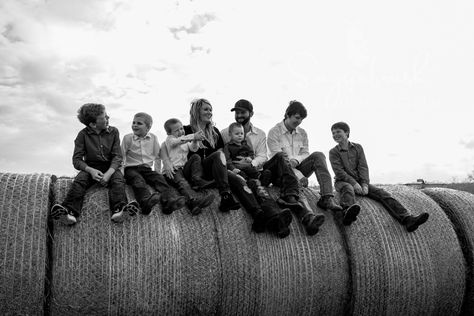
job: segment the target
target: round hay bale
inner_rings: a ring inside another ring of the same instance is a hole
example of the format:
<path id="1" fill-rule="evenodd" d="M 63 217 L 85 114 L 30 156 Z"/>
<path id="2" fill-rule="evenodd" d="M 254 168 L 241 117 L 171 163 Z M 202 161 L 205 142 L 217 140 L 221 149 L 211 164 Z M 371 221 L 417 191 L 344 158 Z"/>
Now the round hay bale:
<path id="1" fill-rule="evenodd" d="M 462 310 L 462 315 L 474 315 L 474 195 L 470 193 L 451 189 L 439 188 L 430 188 L 421 190 L 439 204 L 451 221 L 453 225 L 461 245 L 467 265 L 466 278 L 466 288 Z"/>
<path id="2" fill-rule="evenodd" d="M 361 206 L 361 212 L 356 222 L 343 228 L 346 236 L 351 265 L 353 290 L 352 297 L 352 313 L 357 315 L 455 315 L 460 313 L 465 284 L 465 269 L 459 242 L 449 221 L 440 207 L 420 191 L 402 186 L 388 186 L 384 188 L 403 204 L 412 214 L 417 215 L 422 212 L 429 212 L 430 219 L 416 231 L 409 234 L 379 203 L 365 197 L 356 198 Z"/>
<path id="3" fill-rule="evenodd" d="M 46 269 L 48 252 L 47 247 L 47 218 L 49 206 L 48 199 L 50 183 L 50 176 L 42 174 L 22 174 L 0 173 L 0 304 L 0 315 L 39 315 L 43 314 Z"/>

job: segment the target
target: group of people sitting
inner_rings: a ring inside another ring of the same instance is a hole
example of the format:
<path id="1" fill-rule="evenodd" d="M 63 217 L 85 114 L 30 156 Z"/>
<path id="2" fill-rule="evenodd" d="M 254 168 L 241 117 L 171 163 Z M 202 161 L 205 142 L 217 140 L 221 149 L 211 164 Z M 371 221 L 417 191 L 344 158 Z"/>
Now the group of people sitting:
<path id="1" fill-rule="evenodd" d="M 243 99 L 237 101 L 231 111 L 235 112 L 235 122 L 220 132 L 212 121 L 212 104 L 204 98 L 191 101 L 190 124 L 185 126 L 176 117 L 165 121 L 164 127 L 168 136 L 161 146 L 156 136 L 150 132 L 153 122 L 149 114 L 141 112 L 135 115 L 132 122 L 132 133 L 125 135 L 121 143 L 117 128 L 108 125 L 109 118 L 103 105 L 91 103 L 85 104 L 78 109 L 78 118 L 86 127 L 79 132 L 75 140 L 73 164 L 79 171 L 62 203 L 53 205 L 50 216 L 68 225 L 74 225 L 80 215 L 86 190 L 96 183 L 109 188 L 109 201 L 112 221 L 120 223 L 139 212 L 146 215 L 159 203 L 164 214 L 168 214 L 186 206 L 192 215 L 196 215 L 213 202 L 214 198 L 207 190 L 201 193 L 196 192 L 211 187 L 217 187 L 220 197 L 219 211 L 224 212 L 240 209 L 242 205 L 253 218 L 252 230 L 258 233 L 267 231 L 281 238 L 288 236 L 293 213 L 303 226 L 308 235 L 316 234 L 325 220 L 324 215 L 314 213 L 308 203 L 303 203 L 300 198 L 301 189 L 308 185 L 308 177 L 314 173 L 319 184 L 321 197 L 317 203 L 319 208 L 342 212 L 343 225 L 349 225 L 356 220 L 361 208 L 354 195 L 366 196 L 380 202 L 398 222 L 405 226 L 408 232 L 414 231 L 429 218 L 428 212 L 413 217 L 404 206 L 383 189 L 370 184 L 368 166 L 362 146 L 349 141 L 350 127 L 344 122 L 333 123 L 331 130 L 333 138 L 337 144 L 329 153 L 329 159 L 335 175 L 335 188 L 340 194 L 340 205 L 335 201 L 331 176 L 328 169 L 325 155 L 320 152 L 309 153 L 308 136 L 300 125 L 307 116 L 306 107 L 299 101 L 290 101 L 283 119 L 266 133 L 251 123 L 254 112 L 252 103 Z M 137 201 L 128 202 L 125 192 L 125 182 L 132 186 Z M 272 184 L 279 187 L 279 198 L 273 199 L 266 188 Z"/>

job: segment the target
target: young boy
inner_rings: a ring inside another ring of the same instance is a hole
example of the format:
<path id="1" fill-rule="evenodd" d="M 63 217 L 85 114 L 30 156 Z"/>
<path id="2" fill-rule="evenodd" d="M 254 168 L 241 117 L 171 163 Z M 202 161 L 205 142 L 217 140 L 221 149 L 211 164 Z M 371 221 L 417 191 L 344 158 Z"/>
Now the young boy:
<path id="1" fill-rule="evenodd" d="M 166 121 L 164 125 L 165 130 L 168 136 L 164 143 L 161 150 L 164 166 L 163 170 L 170 183 L 178 189 L 181 194 L 185 197 L 187 206 L 190 210 L 192 215 L 196 215 L 202 212 L 202 208 L 209 206 L 213 200 L 212 195 L 207 195 L 202 198 L 198 198 L 188 182 L 184 176 L 184 168 L 192 168 L 188 162 L 187 156 L 190 150 L 194 152 L 198 150 L 199 146 L 198 141 L 204 135 L 202 131 L 194 134 L 184 135 L 184 129 L 182 123 L 177 119 L 173 118 Z"/>
<path id="2" fill-rule="evenodd" d="M 224 145 L 224 153 L 226 158 L 227 164 L 227 169 L 241 176 L 246 180 L 250 178 L 255 179 L 259 179 L 260 173 L 251 163 L 255 157 L 254 151 L 244 138 L 244 127 L 239 123 L 235 122 L 231 123 L 228 129 L 228 133 L 230 137 L 230 141 Z M 250 165 L 244 167 L 238 168 L 234 165 L 233 161 L 235 160 L 239 161 L 243 159 Z"/>
<path id="3" fill-rule="evenodd" d="M 163 213 L 170 214 L 175 210 L 183 207 L 185 202 L 183 197 L 178 197 L 166 181 L 163 175 L 157 172 L 161 170 L 160 153 L 160 146 L 156 136 L 149 132 L 153 123 L 152 117 L 148 114 L 143 112 L 139 112 L 134 116 L 132 124 L 132 133 L 125 135 L 122 142 L 122 150 L 124 157 L 124 175 L 126 180 L 132 187 L 142 209 L 142 213 L 146 215 L 150 213 L 154 205 L 161 201 Z M 148 188 L 147 184 L 153 187 L 157 192 L 151 194 Z M 157 193 L 161 193 L 161 197 Z M 154 164 L 154 170 L 152 169 Z"/>
<path id="4" fill-rule="evenodd" d="M 75 145 L 73 157 L 73 165 L 79 172 L 72 184 L 63 203 L 53 205 L 51 212 L 51 218 L 59 220 L 67 225 L 74 225 L 77 221 L 76 217 L 80 216 L 84 197 L 86 190 L 96 183 L 109 188 L 109 201 L 112 214 L 111 220 L 115 222 L 122 222 L 129 216 L 135 215 L 138 210 L 138 205 L 135 201 L 127 204 L 124 179 L 119 169 L 122 162 L 122 157 L 120 145 L 119 131 L 114 127 L 108 125 L 109 121 L 104 105 L 100 104 L 88 103 L 80 107 L 77 117 L 86 127 L 79 132 L 75 140 Z"/>
<path id="5" fill-rule="evenodd" d="M 330 162 L 335 175 L 335 188 L 340 194 L 340 198 L 344 213 L 343 222 L 344 225 L 350 225 L 356 218 L 360 210 L 360 206 L 355 203 L 355 194 L 367 196 L 381 203 L 397 221 L 406 226 L 407 232 L 413 232 L 421 225 L 427 221 L 429 214 L 423 213 L 417 216 L 410 215 L 406 208 L 383 189 L 370 184 L 368 167 L 362 145 L 348 141 L 350 130 L 349 125 L 343 122 L 339 122 L 332 125 L 331 130 L 334 139 L 339 144 L 330 150 Z"/>

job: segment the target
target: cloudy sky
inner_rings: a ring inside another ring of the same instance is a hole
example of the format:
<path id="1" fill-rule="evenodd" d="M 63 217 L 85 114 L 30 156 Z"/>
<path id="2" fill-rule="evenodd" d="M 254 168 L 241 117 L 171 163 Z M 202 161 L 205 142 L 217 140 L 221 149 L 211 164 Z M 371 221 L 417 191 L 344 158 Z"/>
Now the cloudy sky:
<path id="1" fill-rule="evenodd" d="M 99 102 L 105 104 L 111 119 L 110 124 L 118 127 L 122 135 L 131 132 L 130 123 L 134 113 L 145 110 L 156 120 L 151 131 L 164 141 L 163 122 L 174 116 L 187 123 L 189 119 L 189 102 L 195 97 L 206 97 L 214 106 L 214 122 L 220 130 L 233 121 L 232 105 L 242 97 L 254 103 L 255 113 L 252 123 L 266 131 L 280 121 L 290 100 L 297 99 L 306 105 L 309 114 L 302 124 L 310 136 L 310 150 L 327 153 L 334 145 L 330 131 L 331 123 L 343 120 L 351 125 L 351 140 L 364 144 L 373 183 L 407 183 L 422 178 L 428 181 L 463 180 L 474 168 L 474 18 L 474 1 L 409 1 L 266 1 L 244 0 L 221 1 L 83 0 L 0 0 L 0 172 L 41 173 L 75 176 L 71 161 L 74 138 L 83 127 L 76 118 L 76 110 L 85 102 Z"/>

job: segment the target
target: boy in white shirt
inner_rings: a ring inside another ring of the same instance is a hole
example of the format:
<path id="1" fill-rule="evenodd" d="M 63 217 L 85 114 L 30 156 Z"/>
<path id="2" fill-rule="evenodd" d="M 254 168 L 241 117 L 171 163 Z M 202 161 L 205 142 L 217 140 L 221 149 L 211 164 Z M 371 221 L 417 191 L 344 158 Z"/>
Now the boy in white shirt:
<path id="1" fill-rule="evenodd" d="M 162 174 L 158 172 L 161 168 L 160 150 L 160 146 L 156 136 L 149 132 L 153 122 L 152 117 L 146 113 L 141 112 L 136 114 L 133 119 L 132 126 L 133 133 L 125 135 L 122 142 L 122 149 L 124 160 L 124 176 L 127 183 L 131 185 L 142 210 L 142 213 L 146 215 L 150 213 L 154 205 L 161 201 L 163 213 L 169 214 L 175 210 L 183 207 L 185 202 L 184 197 L 179 197 L 169 185 Z M 147 184 L 151 185 L 157 192 L 153 193 L 150 193 Z M 160 192 L 161 196 L 157 193 Z"/>
<path id="2" fill-rule="evenodd" d="M 182 124 L 177 118 L 171 118 L 165 122 L 164 127 L 168 135 L 161 149 L 161 156 L 163 159 L 163 171 L 170 183 L 177 188 L 180 193 L 185 197 L 187 206 L 190 210 L 192 215 L 196 215 L 200 213 L 204 207 L 210 206 L 214 198 L 210 194 L 203 197 L 198 197 L 196 192 L 192 189 L 189 183 L 185 178 L 185 174 L 189 174 L 196 173 L 193 178 L 200 178 L 200 168 L 192 167 L 187 158 L 190 149 L 193 153 L 199 149 L 199 141 L 204 138 L 204 133 L 201 131 L 194 134 L 185 135 L 184 129 Z"/>

